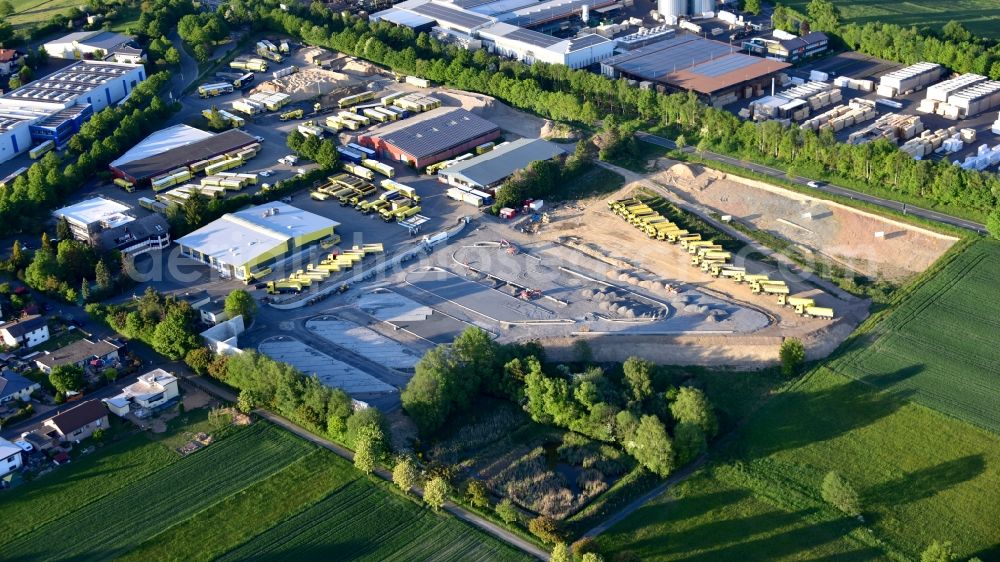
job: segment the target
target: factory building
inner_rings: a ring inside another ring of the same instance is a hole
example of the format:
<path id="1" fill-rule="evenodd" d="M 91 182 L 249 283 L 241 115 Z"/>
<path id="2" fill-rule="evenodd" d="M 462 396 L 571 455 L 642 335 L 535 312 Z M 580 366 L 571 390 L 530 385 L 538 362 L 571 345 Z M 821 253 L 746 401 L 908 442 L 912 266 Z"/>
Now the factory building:
<path id="1" fill-rule="evenodd" d="M 495 54 L 517 59 L 529 64 L 536 62 L 563 64 L 572 68 L 583 68 L 614 55 L 615 41 L 599 35 L 589 34 L 573 38 L 559 38 L 529 29 L 567 18 L 587 17 L 591 10 L 599 10 L 617 4 L 616 0 L 551 0 L 540 2 L 517 0 L 501 0 L 489 2 L 461 1 L 406 0 L 388 9 L 370 16 L 371 21 L 385 21 L 419 31 L 432 31 L 436 37 L 471 48 L 485 47 Z"/>
<path id="2" fill-rule="evenodd" d="M 376 150 L 382 158 L 408 163 L 418 169 L 471 150 L 481 144 L 495 140 L 500 137 L 500 129 L 497 125 L 466 110 L 457 108 L 437 108 L 415 117 L 372 128 L 359 136 L 359 144 Z"/>
<path id="3" fill-rule="evenodd" d="M 439 180 L 451 185 L 467 187 L 481 190 L 494 188 L 518 171 L 527 167 L 531 162 L 549 160 L 560 156 L 565 153 L 557 144 L 541 139 L 519 139 L 501 145 L 486 153 L 452 165 L 438 173 Z"/>
<path id="4" fill-rule="evenodd" d="M 827 51 L 829 44 L 829 40 L 825 33 L 819 32 L 812 32 L 800 37 L 766 39 L 768 38 L 752 38 L 743 42 L 742 48 L 749 53 L 786 62 L 795 62 Z"/>
<path id="5" fill-rule="evenodd" d="M 122 178 L 136 185 L 143 185 L 149 183 L 150 179 L 158 175 L 224 154 L 230 153 L 257 143 L 254 137 L 238 129 L 233 129 L 217 134 L 212 134 L 189 127 L 173 127 L 151 135 L 139 143 L 120 158 L 108 165 L 115 177 Z"/>
<path id="6" fill-rule="evenodd" d="M 609 58 L 601 63 L 602 74 L 612 78 L 622 77 L 656 83 L 666 90 L 683 91 L 694 91 L 713 104 L 720 105 L 762 94 L 765 88 L 770 87 L 770 80 L 776 73 L 790 66 L 788 63 L 746 55 L 727 44 L 693 35 L 686 34 L 667 39 Z"/>
<path id="7" fill-rule="evenodd" d="M 102 30 L 84 31 L 71 33 L 60 38 L 44 44 L 44 49 L 51 57 L 65 59 L 76 59 L 95 58 L 102 59 L 111 54 L 117 48 L 132 43 L 132 38 L 121 34 Z"/>
<path id="8" fill-rule="evenodd" d="M 144 66 L 140 65 L 107 62 L 80 61 L 0 96 L 0 163 L 27 151 L 35 144 L 51 140 L 61 149 L 79 129 L 81 125 L 95 113 L 124 99 L 146 78 Z"/>
<path id="9" fill-rule="evenodd" d="M 333 235 L 339 223 L 323 217 L 280 202 L 273 202 L 225 215 L 209 224 L 177 240 L 183 255 L 210 265 L 225 275 L 243 280 L 251 278 L 252 274 L 294 255 Z"/>

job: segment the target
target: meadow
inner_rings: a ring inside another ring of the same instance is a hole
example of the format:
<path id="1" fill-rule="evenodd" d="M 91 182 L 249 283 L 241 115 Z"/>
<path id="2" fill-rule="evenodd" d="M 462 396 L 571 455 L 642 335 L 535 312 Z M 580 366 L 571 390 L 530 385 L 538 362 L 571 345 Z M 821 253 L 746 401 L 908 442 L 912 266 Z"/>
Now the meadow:
<path id="1" fill-rule="evenodd" d="M 65 12 L 71 8 L 81 4 L 70 0 L 11 0 L 14 7 L 14 13 L 7 19 L 15 28 L 25 25 L 46 21 L 54 16 Z"/>
<path id="2" fill-rule="evenodd" d="M 986 561 L 1000 556 L 1000 502 L 987 491 L 1000 489 L 1000 437 L 830 371 L 820 366 L 763 406 L 725 447 L 716 453 L 710 468 L 611 529 L 599 542 L 603 548 L 636 551 L 643 560 L 690 560 L 686 552 L 704 552 L 693 559 L 756 558 L 755 553 L 767 552 L 771 560 L 827 559 L 831 560 L 914 559 L 933 540 L 953 540 L 964 560 L 976 554 Z M 835 469 L 855 485 L 862 499 L 864 522 L 844 517 L 821 501 L 819 490 L 823 476 Z"/>
<path id="3" fill-rule="evenodd" d="M 172 450 L 175 435 L 150 440 L 144 433 L 132 436 L 6 494 L 2 501 L 4 516 L 0 521 L 0 545 L 7 560 L 63 559 L 212 560 L 231 551 L 229 557 L 308 555 L 315 557 L 336 547 L 338 559 L 479 560 L 529 560 L 527 556 L 449 516 L 436 513 L 356 471 L 350 463 L 264 421 L 239 430 L 202 450 L 183 458 Z M 414 550 L 414 545 L 431 545 L 422 550 Z"/>
<path id="4" fill-rule="evenodd" d="M 983 240 L 977 242 L 946 264 L 943 269 L 924 282 L 871 331 L 856 338 L 843 356 L 829 363 L 832 370 L 995 432 L 1000 433 L 1000 350 L 996 337 L 1000 330 L 1000 300 L 996 288 L 996 280 L 1000 272 L 1000 242 Z"/>
<path id="5" fill-rule="evenodd" d="M 979 36 L 995 39 L 1000 38 L 1000 6 L 993 0 L 957 0 L 950 2 L 942 2 L 935 0 L 910 0 L 906 1 L 886 0 L 836 0 L 835 4 L 841 10 L 844 23 L 855 22 L 861 24 L 872 22 L 890 23 L 905 26 L 930 27 L 939 28 L 952 20 L 960 22 L 973 33 Z M 804 13 L 810 0 L 788 0 L 782 4 Z"/>

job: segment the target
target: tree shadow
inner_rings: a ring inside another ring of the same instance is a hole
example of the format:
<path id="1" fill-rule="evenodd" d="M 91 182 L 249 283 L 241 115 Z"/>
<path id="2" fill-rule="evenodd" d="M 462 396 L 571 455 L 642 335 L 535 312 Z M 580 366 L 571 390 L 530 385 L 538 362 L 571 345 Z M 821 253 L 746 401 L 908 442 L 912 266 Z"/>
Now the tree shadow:
<path id="1" fill-rule="evenodd" d="M 799 526 L 764 537 L 746 540 L 747 536 L 753 536 L 801 523 L 811 510 L 802 510 L 794 513 L 776 512 L 729 522 L 734 532 L 723 536 L 711 535 L 715 544 L 726 544 L 724 546 L 678 559 L 687 562 L 716 562 L 722 560 L 773 560 L 795 555 L 801 556 L 804 551 L 843 540 L 844 535 L 858 524 L 856 520 L 843 518 Z M 869 552 L 857 551 L 853 560 L 882 560 L 885 554 L 873 550 Z M 840 554 L 830 557 L 841 561 Z M 708 533 L 717 529 L 703 529 Z"/>
<path id="2" fill-rule="evenodd" d="M 750 496 L 750 492 L 740 489 L 735 489 L 703 494 L 693 494 L 663 502 L 648 503 L 615 527 L 616 532 L 629 533 L 638 532 L 648 525 L 655 525 L 666 519 L 672 522 L 678 522 L 697 517 L 740 501 Z M 670 514 L 665 518 L 658 512 L 667 510 Z"/>
<path id="3" fill-rule="evenodd" d="M 879 388 L 888 388 L 905 381 L 919 374 L 925 370 L 925 365 L 921 364 L 915 364 L 889 373 L 874 374 L 865 376 L 862 380 Z"/>
<path id="4" fill-rule="evenodd" d="M 976 478 L 986 470 L 986 463 L 983 454 L 973 454 L 918 470 L 900 478 L 874 487 L 865 492 L 864 496 L 872 503 L 903 504 L 927 498 L 956 485 Z"/>
<path id="5" fill-rule="evenodd" d="M 868 426 L 894 413 L 904 405 L 913 392 L 906 390 L 889 392 L 877 391 L 866 385 L 829 371 L 825 376 L 834 377 L 842 381 L 821 390 L 809 389 L 790 390 L 777 397 L 757 415 L 734 446 L 739 456 L 746 460 L 768 456 L 780 451 L 793 449 L 833 439 L 852 431 Z M 886 381 L 902 381 L 922 371 L 923 366 L 914 366 L 884 375 Z M 811 376 L 824 376 L 820 371 Z"/>

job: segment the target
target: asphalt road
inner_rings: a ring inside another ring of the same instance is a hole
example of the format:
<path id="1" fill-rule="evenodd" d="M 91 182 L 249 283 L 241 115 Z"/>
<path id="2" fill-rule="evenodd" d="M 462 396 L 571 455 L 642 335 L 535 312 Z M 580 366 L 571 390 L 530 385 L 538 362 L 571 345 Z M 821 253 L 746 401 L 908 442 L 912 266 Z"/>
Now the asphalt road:
<path id="1" fill-rule="evenodd" d="M 180 69 L 175 71 L 172 77 L 170 91 L 175 100 L 180 100 L 183 96 L 183 92 L 186 87 L 198 77 L 198 64 L 186 51 L 176 30 L 175 30 L 167 37 L 178 51 L 181 59 Z"/>
<path id="2" fill-rule="evenodd" d="M 855 191 L 847 188 L 827 183 L 820 183 L 818 187 L 807 186 L 813 179 L 797 176 L 789 180 L 796 184 L 819 191 L 869 203 L 936 222 L 969 230 L 983 234 L 987 233 L 985 225 L 946 214 Z M 728 156 L 706 151 L 700 155 L 707 159 L 720 162 L 772 177 L 788 180 L 787 172 L 775 168 L 744 161 Z M 642 141 L 669 149 L 676 149 L 675 141 L 662 137 L 637 131 L 636 136 Z M 687 153 L 695 153 L 694 148 L 689 146 L 681 150 Z"/>

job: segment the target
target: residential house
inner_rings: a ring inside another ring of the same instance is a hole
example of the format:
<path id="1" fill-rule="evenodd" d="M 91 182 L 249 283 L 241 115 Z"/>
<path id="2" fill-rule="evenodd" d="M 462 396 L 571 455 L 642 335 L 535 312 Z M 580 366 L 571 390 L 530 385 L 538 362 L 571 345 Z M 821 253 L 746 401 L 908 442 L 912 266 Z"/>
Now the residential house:
<path id="1" fill-rule="evenodd" d="M 122 389 L 120 394 L 104 400 L 111 412 L 121 417 L 127 416 L 132 409 L 133 405 L 149 410 L 155 409 L 168 403 L 179 396 L 178 386 L 176 377 L 162 369 L 159 368 L 139 376 L 136 382 Z"/>
<path id="2" fill-rule="evenodd" d="M 0 437 L 0 477 L 3 477 L 17 470 L 22 466 L 23 460 L 23 453 L 22 449 L 10 441 Z"/>
<path id="3" fill-rule="evenodd" d="M 123 44 L 113 49 L 109 58 L 114 62 L 134 64 L 142 64 L 146 62 L 147 57 L 143 50 L 130 44 Z"/>
<path id="4" fill-rule="evenodd" d="M 228 319 L 228 315 L 225 310 L 224 301 L 220 299 L 211 302 L 199 308 L 201 319 L 202 322 L 209 325 L 216 325 Z"/>
<path id="5" fill-rule="evenodd" d="M 102 402 L 95 400 L 88 400 L 72 408 L 66 410 L 42 422 L 42 429 L 49 437 L 64 442 L 78 442 L 89 437 L 98 429 L 104 429 L 109 428 L 108 411 Z"/>
<path id="6" fill-rule="evenodd" d="M 24 53 L 11 49 L 0 49 L 0 76 L 13 74 L 19 71 L 24 62 Z"/>
<path id="7" fill-rule="evenodd" d="M 41 385 L 13 371 L 5 370 L 0 374 L 0 405 L 15 400 L 27 400 L 35 390 L 41 390 Z"/>
<path id="8" fill-rule="evenodd" d="M 54 367 L 64 365 L 75 365 L 86 368 L 90 367 L 98 370 L 110 367 L 117 367 L 121 360 L 121 351 L 123 347 L 120 343 L 105 339 L 96 341 L 91 341 L 87 339 L 82 339 L 54 351 L 38 355 L 33 358 L 38 368 L 45 373 L 50 373 Z"/>
<path id="9" fill-rule="evenodd" d="M 0 325 L 0 335 L 5 345 L 12 347 L 22 346 L 30 348 L 49 340 L 50 336 L 48 325 L 46 319 L 39 315 L 28 315 L 17 320 Z"/>

